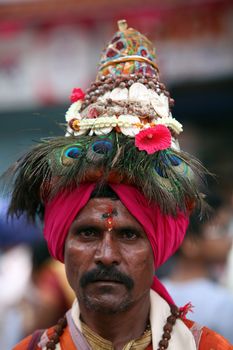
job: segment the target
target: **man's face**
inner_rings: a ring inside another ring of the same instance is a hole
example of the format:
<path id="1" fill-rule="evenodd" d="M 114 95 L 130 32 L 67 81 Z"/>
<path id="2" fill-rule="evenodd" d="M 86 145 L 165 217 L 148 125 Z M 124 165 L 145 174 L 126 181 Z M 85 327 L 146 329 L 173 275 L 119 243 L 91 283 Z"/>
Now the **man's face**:
<path id="1" fill-rule="evenodd" d="M 139 301 L 147 297 L 153 280 L 154 270 L 153 255 L 151 247 L 147 237 L 142 227 L 119 200 L 113 200 L 109 198 L 94 198 L 89 201 L 79 214 L 71 226 L 65 245 L 65 262 L 67 277 L 70 284 L 79 300 L 80 307 L 84 306 L 88 309 L 108 313 L 115 313 L 126 310 Z"/>

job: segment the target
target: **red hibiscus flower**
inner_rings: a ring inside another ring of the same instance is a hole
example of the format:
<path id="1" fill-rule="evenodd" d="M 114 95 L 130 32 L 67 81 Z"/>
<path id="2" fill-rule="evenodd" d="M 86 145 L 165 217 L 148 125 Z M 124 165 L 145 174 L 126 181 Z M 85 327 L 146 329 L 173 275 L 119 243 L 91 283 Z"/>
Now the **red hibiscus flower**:
<path id="1" fill-rule="evenodd" d="M 85 93 L 81 90 L 83 89 L 78 88 L 74 88 L 70 97 L 71 102 L 73 103 L 79 100 L 83 100 L 85 96 Z"/>
<path id="2" fill-rule="evenodd" d="M 138 133 L 135 138 L 135 143 L 136 147 L 140 150 L 145 150 L 148 154 L 152 154 L 156 152 L 157 151 L 166 149 L 170 147 L 171 145 L 171 134 L 169 130 L 166 126 L 159 124 L 154 127 L 151 127 L 143 130 Z"/>

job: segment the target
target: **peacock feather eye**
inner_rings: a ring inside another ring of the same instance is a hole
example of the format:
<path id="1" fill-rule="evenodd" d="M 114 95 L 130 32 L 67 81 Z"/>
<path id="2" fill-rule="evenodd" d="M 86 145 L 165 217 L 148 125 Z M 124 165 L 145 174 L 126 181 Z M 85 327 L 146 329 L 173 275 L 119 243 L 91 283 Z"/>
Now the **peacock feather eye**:
<path id="1" fill-rule="evenodd" d="M 90 146 L 87 153 L 87 159 L 92 162 L 96 163 L 105 159 L 112 153 L 113 149 L 113 142 L 110 138 L 100 139 L 102 138 L 99 139 L 94 141 Z"/>
<path id="2" fill-rule="evenodd" d="M 167 176 L 166 171 L 163 170 L 160 165 L 156 164 L 155 166 L 155 170 L 160 177 L 166 177 L 167 179 Z"/>
<path id="3" fill-rule="evenodd" d="M 182 161 L 179 157 L 174 154 L 167 154 L 168 159 L 169 159 L 170 165 L 174 166 L 179 166 L 182 162 Z M 169 164 L 166 164 L 166 160 L 165 159 L 165 164 L 168 165 L 169 165 Z"/>
<path id="4" fill-rule="evenodd" d="M 83 147 L 80 145 L 73 145 L 68 147 L 64 149 L 63 150 L 61 156 L 61 161 L 62 165 L 68 166 L 73 164 L 76 160 L 80 158 L 80 157 L 83 153 Z"/>
<path id="5" fill-rule="evenodd" d="M 69 158 L 78 159 L 82 152 L 82 149 L 80 147 L 74 146 L 73 147 L 69 147 L 69 148 L 65 150 L 64 155 Z"/>
<path id="6" fill-rule="evenodd" d="M 113 145 L 111 141 L 109 140 L 97 140 L 99 141 L 95 141 L 92 145 L 92 149 L 94 153 L 105 155 L 109 154 L 112 150 L 113 149 Z"/>
<path id="7" fill-rule="evenodd" d="M 168 174 L 167 171 L 169 168 L 178 167 L 182 166 L 182 170 L 184 168 L 186 168 L 186 164 L 183 162 L 181 158 L 180 158 L 176 155 L 167 151 L 165 153 L 161 153 L 160 157 L 159 158 L 155 163 L 155 170 L 159 176 L 164 178 L 168 178 Z"/>

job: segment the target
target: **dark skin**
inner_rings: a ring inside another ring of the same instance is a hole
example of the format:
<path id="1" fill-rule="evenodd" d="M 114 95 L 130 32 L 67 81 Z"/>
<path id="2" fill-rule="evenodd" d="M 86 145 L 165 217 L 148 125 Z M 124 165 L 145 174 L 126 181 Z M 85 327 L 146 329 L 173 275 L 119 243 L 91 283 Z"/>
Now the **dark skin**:
<path id="1" fill-rule="evenodd" d="M 150 305 L 150 288 L 152 284 L 154 272 L 153 253 L 147 237 L 142 227 L 119 200 L 113 200 L 109 198 L 94 198 L 89 201 L 79 214 L 71 226 L 65 245 L 65 266 L 68 280 L 78 299 L 82 320 L 97 334 L 113 343 L 114 349 L 119 350 L 130 340 L 138 338 L 143 334 L 148 321 Z M 84 279 L 87 272 L 111 268 L 118 273 L 94 274 L 94 280 L 89 281 Z M 112 224 L 108 225 L 107 219 L 113 211 Z"/>

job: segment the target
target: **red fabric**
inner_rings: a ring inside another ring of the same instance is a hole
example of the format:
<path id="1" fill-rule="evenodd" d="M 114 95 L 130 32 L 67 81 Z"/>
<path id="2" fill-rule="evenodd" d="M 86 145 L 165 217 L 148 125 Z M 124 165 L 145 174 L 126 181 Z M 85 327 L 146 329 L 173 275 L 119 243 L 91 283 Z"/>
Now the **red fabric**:
<path id="1" fill-rule="evenodd" d="M 91 194 L 95 187 L 95 183 L 83 183 L 79 187 L 72 191 L 65 190 L 56 196 L 52 201 L 48 202 L 45 206 L 44 231 L 44 236 L 47 241 L 49 250 L 52 256 L 59 261 L 64 262 L 64 246 L 66 237 L 69 231 L 71 225 L 77 215 L 80 211 L 87 203 L 89 199 Z"/>
<path id="2" fill-rule="evenodd" d="M 129 211 L 138 221 L 142 226 L 149 239 L 153 251 L 155 268 L 157 269 L 160 266 L 175 252 L 182 242 L 188 225 L 189 219 L 187 215 L 179 210 L 176 217 L 169 215 L 165 215 L 161 213 L 160 209 L 156 203 L 149 203 L 142 193 L 134 187 L 126 184 L 109 184 L 125 206 Z M 64 260 L 64 244 L 71 225 L 77 215 L 80 211 L 87 203 L 95 186 L 95 183 L 85 183 L 76 188 L 72 191 L 65 190 L 51 201 L 45 206 L 45 220 L 44 235 L 47 241 L 50 252 L 53 257 L 63 262 Z M 166 300 L 170 303 L 173 303 L 172 299 L 160 281 L 155 276 L 152 288 L 162 296 Z"/>

